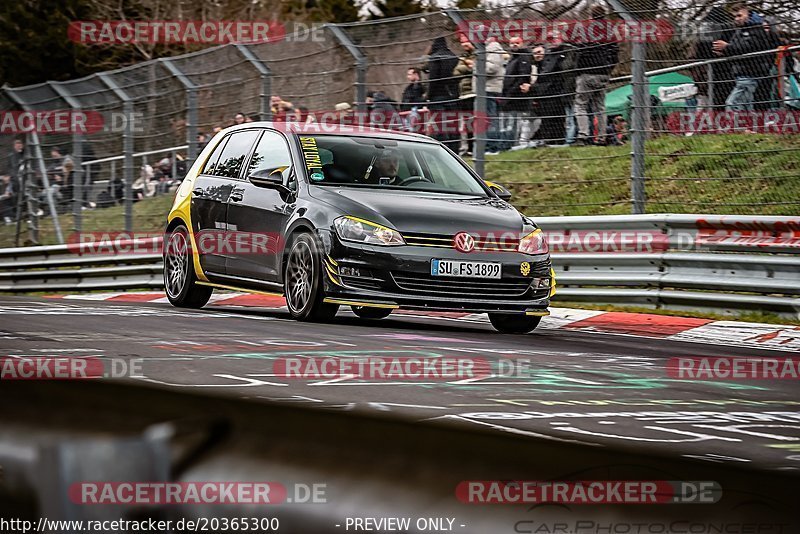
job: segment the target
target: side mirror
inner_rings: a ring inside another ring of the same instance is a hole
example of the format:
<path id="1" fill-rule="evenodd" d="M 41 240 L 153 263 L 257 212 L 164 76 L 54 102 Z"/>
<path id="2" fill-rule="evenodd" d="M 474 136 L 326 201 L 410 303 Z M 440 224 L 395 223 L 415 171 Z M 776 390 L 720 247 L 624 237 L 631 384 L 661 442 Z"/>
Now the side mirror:
<path id="1" fill-rule="evenodd" d="M 292 192 L 284 184 L 284 173 L 290 170 L 290 166 L 284 166 L 273 168 L 261 169 L 252 173 L 248 176 L 248 180 L 253 184 L 259 187 L 275 189 L 285 192 Z"/>
<path id="2" fill-rule="evenodd" d="M 509 201 L 512 195 L 510 191 L 501 185 L 487 180 L 484 180 L 485 183 L 493 193 L 501 199 L 505 201 Z"/>

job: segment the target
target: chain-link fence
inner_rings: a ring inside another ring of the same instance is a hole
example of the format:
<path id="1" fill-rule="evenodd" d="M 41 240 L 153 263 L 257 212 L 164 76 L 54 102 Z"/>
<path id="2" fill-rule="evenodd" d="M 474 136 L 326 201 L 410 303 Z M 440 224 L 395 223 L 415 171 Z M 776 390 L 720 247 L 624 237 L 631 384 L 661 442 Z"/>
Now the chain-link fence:
<path id="1" fill-rule="evenodd" d="M 510 188 L 514 204 L 529 215 L 577 215 L 658 212 L 756 214 L 796 214 L 800 203 L 800 94 L 796 6 L 766 3 L 741 7 L 714 0 L 703 3 L 610 0 L 606 3 L 579 1 L 568 3 L 547 0 L 487 9 L 449 10 L 358 23 L 325 25 L 272 42 L 220 46 L 185 55 L 155 60 L 67 82 L 50 82 L 0 91 L 0 113 L 69 110 L 97 123 L 80 131 L 32 132 L 22 136 L 0 130 L 0 172 L 7 174 L 2 218 L 13 226 L 15 242 L 41 243 L 40 229 L 53 236 L 43 242 L 62 241 L 80 230 L 153 230 L 163 219 L 171 191 L 213 132 L 236 122 L 293 118 L 308 122 L 326 111 L 391 110 L 401 119 L 392 127 L 415 128 L 438 138 L 469 161 L 484 178 Z M 438 129 L 431 116 L 443 111 L 456 112 L 445 126 Z M 162 200 L 156 213 L 143 208 L 151 196 Z M 23 152 L 14 154 L 14 139 L 22 140 Z"/>

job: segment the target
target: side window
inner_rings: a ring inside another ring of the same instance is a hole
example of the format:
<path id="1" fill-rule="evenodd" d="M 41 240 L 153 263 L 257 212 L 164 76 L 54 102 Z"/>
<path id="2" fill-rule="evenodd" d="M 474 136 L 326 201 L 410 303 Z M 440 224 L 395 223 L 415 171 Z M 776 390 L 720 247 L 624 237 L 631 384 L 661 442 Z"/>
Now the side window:
<path id="1" fill-rule="evenodd" d="M 244 161 L 259 131 L 252 130 L 232 134 L 222 152 L 213 175 L 224 177 L 233 178 L 238 178 Z"/>
<path id="2" fill-rule="evenodd" d="M 280 134 L 270 131 L 265 131 L 257 146 L 249 165 L 246 175 L 250 175 L 259 171 L 264 171 L 281 167 L 287 167 L 291 165 L 291 158 L 288 145 L 284 139 Z"/>
<path id="3" fill-rule="evenodd" d="M 201 172 L 201 174 L 213 175 L 216 168 L 219 157 L 228 141 L 229 136 L 222 139 L 212 153 L 206 162 Z"/>

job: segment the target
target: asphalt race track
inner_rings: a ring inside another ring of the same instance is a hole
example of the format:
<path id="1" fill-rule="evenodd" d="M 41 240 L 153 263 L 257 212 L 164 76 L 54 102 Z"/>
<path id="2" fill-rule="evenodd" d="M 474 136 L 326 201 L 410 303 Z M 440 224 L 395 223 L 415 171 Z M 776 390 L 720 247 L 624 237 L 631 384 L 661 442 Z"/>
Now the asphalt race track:
<path id="1" fill-rule="evenodd" d="M 731 464 L 763 470 L 797 471 L 800 467 L 800 399 L 796 380 L 706 381 L 670 379 L 665 366 L 670 358 L 682 356 L 793 356 L 795 352 L 691 343 L 637 336 L 545 329 L 526 336 L 499 335 L 486 323 L 465 322 L 442 317 L 395 315 L 381 321 L 364 321 L 343 308 L 332 324 L 299 323 L 289 319 L 287 312 L 277 309 L 210 306 L 200 311 L 177 310 L 167 303 L 50 300 L 32 297 L 3 297 L 0 301 L 0 329 L 4 356 L 46 355 L 112 358 L 139 361 L 142 377 L 120 379 L 146 382 L 159 387 L 313 407 L 325 410 L 361 412 L 431 424 L 464 425 L 541 440 L 586 443 L 605 448 Z M 483 358 L 494 364 L 499 360 L 530 360 L 523 376 L 487 376 L 466 380 L 443 381 L 351 379 L 347 378 L 303 380 L 274 375 L 273 362 L 286 356 L 299 357 L 454 357 Z"/>

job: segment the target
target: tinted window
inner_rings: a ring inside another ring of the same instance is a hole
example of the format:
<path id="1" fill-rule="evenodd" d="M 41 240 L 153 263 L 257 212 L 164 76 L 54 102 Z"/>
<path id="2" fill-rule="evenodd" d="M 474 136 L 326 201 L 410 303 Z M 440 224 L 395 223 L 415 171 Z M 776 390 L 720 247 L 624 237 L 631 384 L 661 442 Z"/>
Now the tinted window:
<path id="1" fill-rule="evenodd" d="M 225 137 L 217 146 L 214 150 L 209 158 L 206 162 L 201 174 L 213 174 L 217 164 L 220 155 L 226 144 L 229 137 Z"/>
<path id="2" fill-rule="evenodd" d="M 380 187 L 409 190 L 485 196 L 486 192 L 475 177 L 469 172 L 459 160 L 440 145 L 423 142 L 361 137 L 345 137 L 329 135 L 311 136 L 299 135 L 299 139 L 308 176 L 312 184 L 354 187 Z"/>
<path id="3" fill-rule="evenodd" d="M 213 174 L 219 176 L 234 178 L 238 178 L 241 169 L 244 161 L 258 133 L 256 130 L 235 133 L 231 135 L 220 157 Z"/>
<path id="4" fill-rule="evenodd" d="M 255 172 L 282 167 L 287 167 L 291 165 L 291 159 L 288 146 L 283 138 L 280 134 L 269 131 L 265 131 L 258 144 L 249 165 L 246 175 L 254 174 Z"/>

